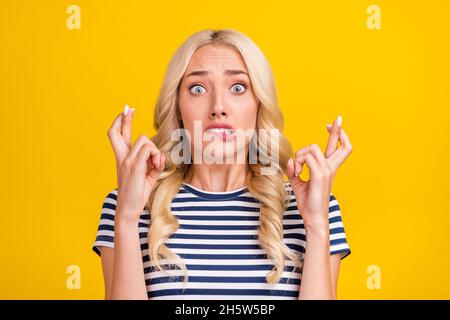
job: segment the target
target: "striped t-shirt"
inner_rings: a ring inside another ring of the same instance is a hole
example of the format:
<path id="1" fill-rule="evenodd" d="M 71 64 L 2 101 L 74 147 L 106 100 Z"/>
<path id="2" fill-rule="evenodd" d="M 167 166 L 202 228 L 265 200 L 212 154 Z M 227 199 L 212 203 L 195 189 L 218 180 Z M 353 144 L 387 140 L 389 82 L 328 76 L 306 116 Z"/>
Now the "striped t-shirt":
<path id="1" fill-rule="evenodd" d="M 188 270 L 188 283 L 184 285 L 183 271 L 172 265 L 172 271 L 159 271 L 149 259 L 147 235 L 150 219 L 148 210 L 143 210 L 138 225 L 147 291 L 149 299 L 256 299 L 298 299 L 302 271 L 288 257 L 280 282 L 273 284 L 268 284 L 265 277 L 273 265 L 260 245 L 257 237 L 259 221 L 260 202 L 254 198 L 246 187 L 226 192 L 212 192 L 199 189 L 184 182 L 171 202 L 171 211 L 178 218 L 180 226 L 177 231 L 166 240 L 165 245 L 182 258 Z M 289 182 L 284 185 L 289 195 L 289 205 L 283 216 L 284 243 L 303 259 L 306 245 L 306 236 L 303 222 L 296 204 L 296 200 Z M 114 219 L 117 197 L 117 189 L 113 189 L 107 196 L 103 203 L 100 221 L 93 249 L 100 256 L 100 246 L 114 247 Z M 351 253 L 345 233 L 339 205 L 334 195 L 330 193 L 329 210 L 330 242 L 330 254 L 340 253 L 342 259 Z M 170 260 L 160 259 L 161 267 L 170 265 Z"/>

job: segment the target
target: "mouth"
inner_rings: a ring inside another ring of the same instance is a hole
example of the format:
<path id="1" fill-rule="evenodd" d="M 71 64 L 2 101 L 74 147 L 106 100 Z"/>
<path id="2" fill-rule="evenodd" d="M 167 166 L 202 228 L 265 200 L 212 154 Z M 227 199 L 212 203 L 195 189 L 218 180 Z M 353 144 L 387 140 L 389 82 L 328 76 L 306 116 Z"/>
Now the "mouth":
<path id="1" fill-rule="evenodd" d="M 233 138 L 234 136 L 235 130 L 230 128 L 210 128 L 206 130 L 205 131 L 205 132 L 212 135 L 223 139 L 224 140 L 228 140 Z"/>

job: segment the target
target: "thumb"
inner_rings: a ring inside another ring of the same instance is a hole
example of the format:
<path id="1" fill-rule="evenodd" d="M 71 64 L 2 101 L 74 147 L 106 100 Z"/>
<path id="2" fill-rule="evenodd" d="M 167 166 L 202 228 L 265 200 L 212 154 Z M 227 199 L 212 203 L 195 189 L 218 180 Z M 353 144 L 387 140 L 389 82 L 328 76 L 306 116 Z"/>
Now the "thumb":
<path id="1" fill-rule="evenodd" d="M 288 161 L 287 166 L 287 170 L 286 170 L 288 178 L 290 182 L 292 187 L 300 185 L 302 182 L 300 178 L 295 174 L 295 170 L 294 161 L 291 157 Z"/>
<path id="2" fill-rule="evenodd" d="M 148 172 L 147 175 L 147 179 L 148 179 L 153 182 L 157 180 L 159 176 L 163 171 L 165 167 L 165 157 L 164 153 L 160 153 L 159 155 L 156 155 L 156 157 L 159 157 L 159 165 L 157 166 L 153 164 L 153 159 L 152 161 L 150 157 L 149 160 L 149 164 L 151 167 Z"/>
<path id="3" fill-rule="evenodd" d="M 159 162 L 159 166 L 154 166 L 152 162 L 151 158 L 149 158 L 150 165 L 152 166 L 149 170 L 146 176 L 145 181 L 147 193 L 148 198 L 153 191 L 157 181 L 161 173 L 164 171 L 165 167 L 165 155 L 161 152 L 158 156 L 160 157 Z"/>

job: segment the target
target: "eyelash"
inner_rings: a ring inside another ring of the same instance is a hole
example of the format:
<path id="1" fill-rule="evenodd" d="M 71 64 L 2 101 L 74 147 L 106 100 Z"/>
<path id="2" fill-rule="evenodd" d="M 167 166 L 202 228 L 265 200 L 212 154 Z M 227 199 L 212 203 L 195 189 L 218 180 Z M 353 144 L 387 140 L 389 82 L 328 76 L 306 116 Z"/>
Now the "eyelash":
<path id="1" fill-rule="evenodd" d="M 245 83 L 241 82 L 237 82 L 232 85 L 233 86 L 238 84 L 241 85 L 245 88 L 246 91 L 247 89 L 247 85 Z M 191 85 L 188 90 L 189 90 L 189 93 L 193 87 L 198 86 L 202 86 L 202 87 L 204 86 L 198 83 Z"/>

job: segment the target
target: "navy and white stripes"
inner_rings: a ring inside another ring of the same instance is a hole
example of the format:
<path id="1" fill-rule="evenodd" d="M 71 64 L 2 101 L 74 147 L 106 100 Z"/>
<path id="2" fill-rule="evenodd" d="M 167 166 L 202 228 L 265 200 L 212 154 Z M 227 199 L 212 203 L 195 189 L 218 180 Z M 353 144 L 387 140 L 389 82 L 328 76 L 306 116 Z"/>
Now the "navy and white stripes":
<path id="1" fill-rule="evenodd" d="M 141 214 L 139 222 L 139 230 L 146 283 L 149 299 L 297 299 L 301 282 L 301 271 L 291 260 L 287 260 L 285 268 L 279 283 L 267 284 L 265 277 L 272 267 L 271 261 L 267 259 L 266 252 L 260 247 L 257 234 L 260 204 L 245 187 L 227 192 L 212 192 L 201 190 L 191 185 L 184 183 L 172 201 L 171 208 L 173 214 L 178 218 L 181 227 L 164 242 L 170 249 L 181 256 L 188 269 L 188 284 L 183 286 L 183 271 L 176 270 L 159 271 L 149 259 L 147 234 L 150 218 L 149 213 L 146 209 Z M 306 240 L 304 225 L 296 205 L 296 200 L 288 181 L 285 186 L 289 194 L 289 208 L 285 211 L 283 220 L 284 238 L 286 245 L 302 258 L 305 252 Z M 114 219 L 117 197 L 117 188 L 108 194 L 103 204 L 100 221 L 93 249 L 100 256 L 100 246 L 114 247 Z M 351 253 L 347 242 L 339 205 L 335 197 L 331 193 L 329 205 L 330 243 L 330 254 L 341 253 L 342 259 Z M 160 259 L 161 265 L 166 266 L 174 261 Z"/>

